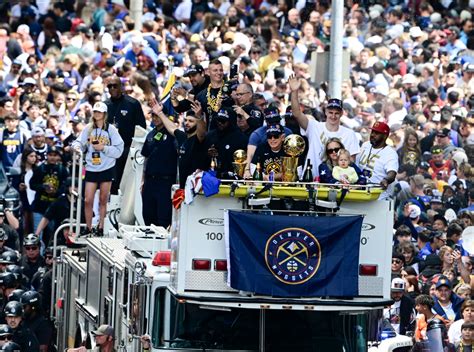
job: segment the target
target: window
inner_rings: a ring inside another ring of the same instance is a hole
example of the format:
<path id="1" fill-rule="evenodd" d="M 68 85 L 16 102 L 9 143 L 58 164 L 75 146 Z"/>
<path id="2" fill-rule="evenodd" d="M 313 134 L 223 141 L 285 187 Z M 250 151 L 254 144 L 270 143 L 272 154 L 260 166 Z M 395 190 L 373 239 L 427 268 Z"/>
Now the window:
<path id="1" fill-rule="evenodd" d="M 158 288 L 155 290 L 154 299 L 153 322 L 152 331 L 151 336 L 152 334 L 152 342 L 153 346 L 162 346 L 163 329 L 164 309 L 166 292 L 166 288 Z"/>
<path id="2" fill-rule="evenodd" d="M 318 346 L 318 350 L 335 352 L 367 350 L 367 334 L 369 317 L 367 313 L 353 314 L 342 314 L 338 312 L 312 311 L 265 310 L 265 350 L 290 351 L 314 350 L 314 346 Z M 259 330 L 260 310 L 232 308 L 228 311 L 219 310 L 203 309 L 196 305 L 178 302 L 172 297 L 171 310 L 171 328 L 170 335 L 172 342 L 170 348 L 229 349 L 258 350 L 260 337 Z"/>

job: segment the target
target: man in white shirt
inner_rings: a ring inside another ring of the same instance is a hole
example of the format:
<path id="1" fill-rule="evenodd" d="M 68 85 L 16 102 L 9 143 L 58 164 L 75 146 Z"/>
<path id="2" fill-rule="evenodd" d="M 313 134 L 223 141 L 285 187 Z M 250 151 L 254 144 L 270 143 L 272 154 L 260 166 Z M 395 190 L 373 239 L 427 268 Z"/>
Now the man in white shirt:
<path id="1" fill-rule="evenodd" d="M 356 159 L 356 163 L 363 171 L 369 183 L 376 184 L 380 184 L 381 187 L 386 190 L 380 197 L 379 199 L 384 199 L 389 198 L 393 191 L 390 186 L 395 180 L 399 164 L 398 159 L 398 155 L 394 149 L 386 144 L 386 141 L 390 133 L 390 128 L 385 122 L 374 122 L 370 136 L 370 140 L 362 145 L 361 150 Z"/>
<path id="2" fill-rule="evenodd" d="M 414 302 L 405 293 L 405 281 L 401 278 L 396 278 L 392 279 L 391 286 L 391 299 L 395 302 L 389 307 L 384 309 L 384 318 L 390 322 L 396 333 L 404 335 L 408 331 L 410 330 L 416 315 L 414 307 Z"/>
<path id="3" fill-rule="evenodd" d="M 291 105 L 293 114 L 298 123 L 301 128 L 302 135 L 307 137 L 309 142 L 309 147 L 307 157 L 313 166 L 313 175 L 318 175 L 318 167 L 321 162 L 321 158 L 324 152 L 325 144 L 328 139 L 333 138 L 339 138 L 342 142 L 344 146 L 350 153 L 353 158 L 360 152 L 358 139 L 354 131 L 346 127 L 340 125 L 340 120 L 343 113 L 342 101 L 339 99 L 329 99 L 325 110 L 326 122 L 320 122 L 309 118 L 301 111 L 299 102 L 298 91 L 300 87 L 300 80 L 293 76 L 291 76 L 288 81 L 291 89 Z"/>

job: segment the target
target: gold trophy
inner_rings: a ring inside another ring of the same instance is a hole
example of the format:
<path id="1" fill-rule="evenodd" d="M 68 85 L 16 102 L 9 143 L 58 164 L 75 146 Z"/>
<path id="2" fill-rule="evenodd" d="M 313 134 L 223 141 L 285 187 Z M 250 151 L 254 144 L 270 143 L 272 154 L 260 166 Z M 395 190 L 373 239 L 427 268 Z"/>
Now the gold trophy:
<path id="1" fill-rule="evenodd" d="M 298 161 L 298 157 L 304 152 L 305 148 L 305 143 L 304 138 L 296 134 L 291 134 L 285 138 L 283 145 L 283 150 L 288 156 L 282 158 L 282 178 L 283 182 L 296 182 L 298 178 L 297 171 Z"/>
<path id="2" fill-rule="evenodd" d="M 233 156 L 234 162 L 232 163 L 233 165 L 234 171 L 236 175 L 240 178 L 244 178 L 243 177 L 245 171 L 247 155 L 245 151 L 241 149 L 234 151 Z"/>

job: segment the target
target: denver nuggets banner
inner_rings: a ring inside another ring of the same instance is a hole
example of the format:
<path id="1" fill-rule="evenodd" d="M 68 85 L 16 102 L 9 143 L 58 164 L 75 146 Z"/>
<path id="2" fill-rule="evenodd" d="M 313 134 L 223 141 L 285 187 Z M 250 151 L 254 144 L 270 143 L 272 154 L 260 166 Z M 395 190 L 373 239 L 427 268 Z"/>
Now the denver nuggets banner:
<path id="1" fill-rule="evenodd" d="M 356 296 L 358 292 L 358 269 L 360 236 L 363 216 L 316 217 L 269 215 L 256 214 L 234 211 L 226 211 L 225 222 L 226 241 L 229 271 L 228 283 L 232 288 L 259 294 L 287 297 L 318 296 L 330 296 L 339 297 Z"/>

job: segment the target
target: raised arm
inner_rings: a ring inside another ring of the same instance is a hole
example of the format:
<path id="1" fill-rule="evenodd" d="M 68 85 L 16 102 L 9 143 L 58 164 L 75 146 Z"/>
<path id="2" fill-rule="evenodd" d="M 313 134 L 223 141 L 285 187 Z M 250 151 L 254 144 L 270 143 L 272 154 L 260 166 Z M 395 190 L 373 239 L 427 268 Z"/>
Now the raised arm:
<path id="1" fill-rule="evenodd" d="M 207 125 L 204 119 L 204 115 L 202 113 L 202 107 L 199 101 L 195 100 L 196 101 L 192 101 L 191 106 L 193 111 L 194 111 L 197 122 L 196 135 L 199 141 L 199 142 L 203 142 L 206 136 L 207 132 Z"/>
<path id="2" fill-rule="evenodd" d="M 168 132 L 169 134 L 174 135 L 175 130 L 178 128 L 163 112 L 163 105 L 160 103 L 154 98 L 150 101 L 150 105 L 152 109 L 153 113 L 155 113 L 161 120 L 164 126 Z"/>
<path id="3" fill-rule="evenodd" d="M 292 75 L 290 75 L 288 82 L 290 87 L 291 93 L 291 103 L 292 113 L 298 123 L 300 127 L 306 130 L 308 125 L 308 119 L 303 113 L 300 108 L 298 92 L 301 84 L 299 79 Z"/>

